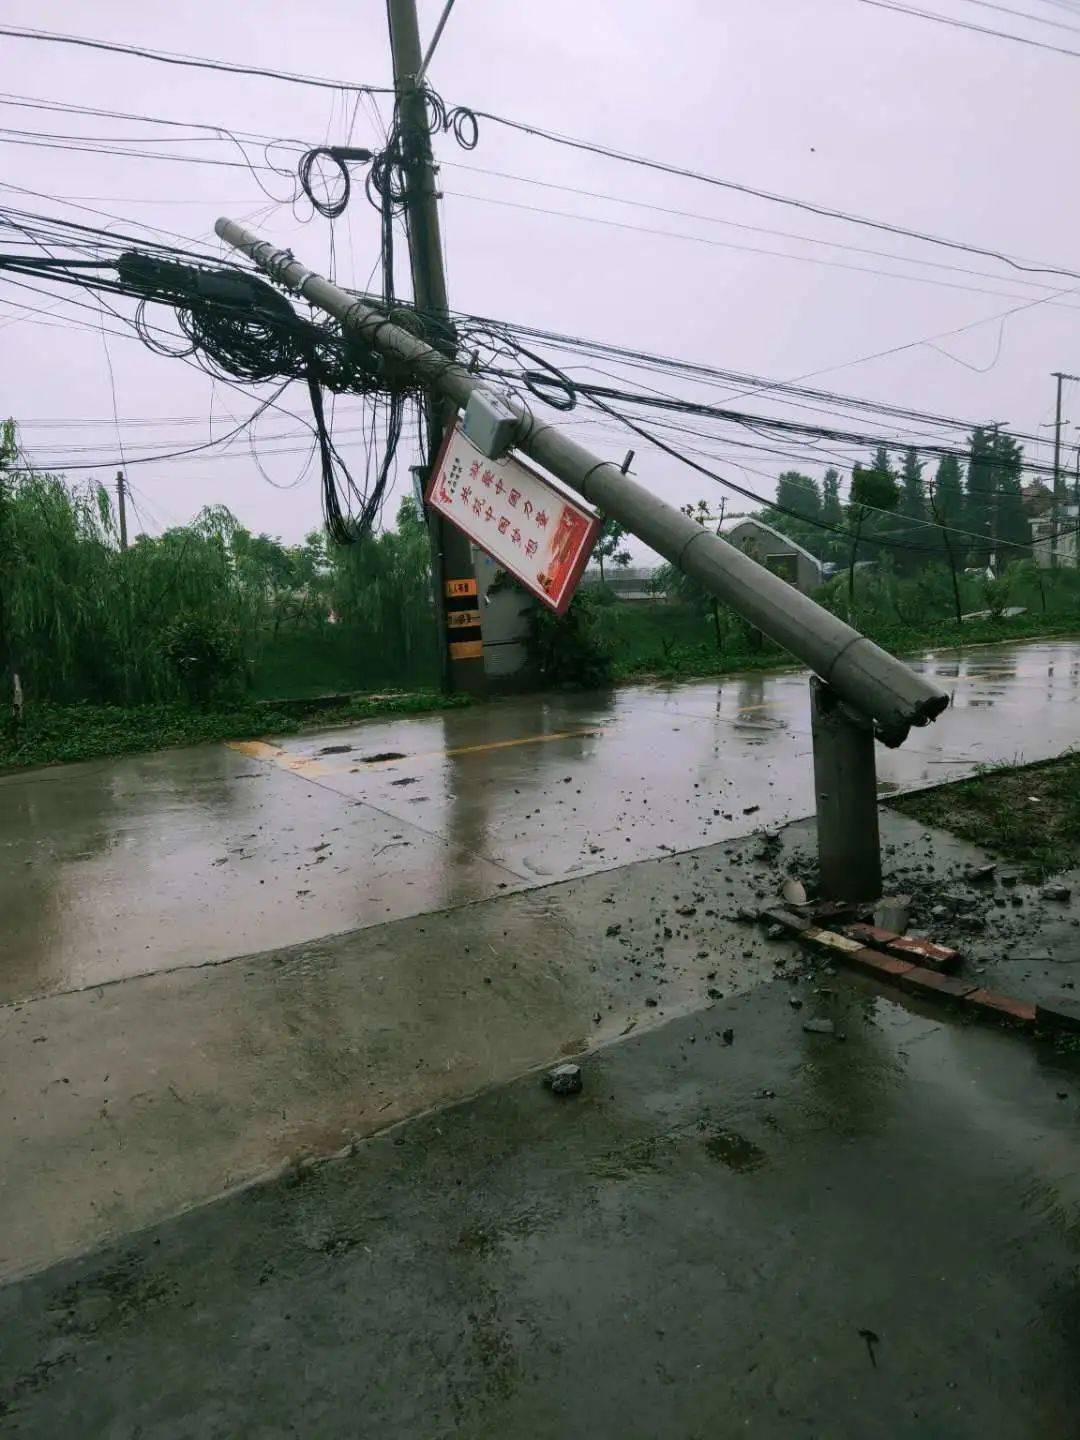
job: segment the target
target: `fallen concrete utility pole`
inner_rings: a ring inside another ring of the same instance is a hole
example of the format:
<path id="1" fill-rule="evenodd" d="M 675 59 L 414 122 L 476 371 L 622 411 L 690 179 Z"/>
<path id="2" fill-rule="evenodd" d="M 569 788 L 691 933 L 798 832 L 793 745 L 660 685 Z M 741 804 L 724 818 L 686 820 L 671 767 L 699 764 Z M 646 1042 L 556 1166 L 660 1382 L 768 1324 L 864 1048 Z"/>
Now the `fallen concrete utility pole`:
<path id="1" fill-rule="evenodd" d="M 911 727 L 929 723 L 949 705 L 945 693 L 770 571 L 623 473 L 617 463 L 600 459 L 557 427 L 528 412 L 515 445 L 680 569 L 811 668 L 827 688 L 812 704 L 822 886 L 832 898 L 871 899 L 880 893 L 880 859 L 874 798 L 873 734 L 889 745 L 900 745 Z M 492 387 L 366 303 L 303 266 L 292 255 L 224 217 L 214 226 L 218 237 L 253 260 L 271 278 L 336 319 L 344 330 L 411 368 L 428 387 L 464 408 L 473 392 Z"/>

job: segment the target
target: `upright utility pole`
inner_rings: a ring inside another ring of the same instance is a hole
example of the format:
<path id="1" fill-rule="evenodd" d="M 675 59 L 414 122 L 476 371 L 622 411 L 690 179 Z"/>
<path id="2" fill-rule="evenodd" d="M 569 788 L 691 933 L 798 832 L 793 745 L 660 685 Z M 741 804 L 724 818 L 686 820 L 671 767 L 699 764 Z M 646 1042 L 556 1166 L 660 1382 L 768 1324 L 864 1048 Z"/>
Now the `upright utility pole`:
<path id="1" fill-rule="evenodd" d="M 1055 569 L 1057 564 L 1061 479 L 1060 461 L 1061 449 L 1061 419 L 1063 374 L 1059 372 L 1052 372 L 1056 382 L 1056 399 L 1053 472 L 1052 519 L 1050 543 L 1050 566 Z"/>
<path id="2" fill-rule="evenodd" d="M 1052 521 L 1050 543 L 1050 568 L 1056 568 L 1058 561 L 1058 536 L 1060 524 L 1061 503 L 1064 493 L 1064 487 L 1061 469 L 1062 390 L 1063 380 L 1078 380 L 1077 376 L 1061 372 L 1051 372 L 1056 381 L 1056 397 L 1054 443 Z"/>
<path id="3" fill-rule="evenodd" d="M 397 101 L 414 301 L 418 310 L 443 319 L 449 311 L 427 111 L 422 85 L 418 84 L 422 60 L 415 0 L 386 0 Z M 482 693 L 485 688 L 482 634 L 475 573 L 469 539 L 432 511 L 427 518 L 432 541 L 433 576 L 445 686 L 453 692 Z M 430 445 L 429 466 L 433 464 L 454 409 L 429 388 L 425 405 Z"/>
<path id="4" fill-rule="evenodd" d="M 126 489 L 123 471 L 117 471 L 116 482 L 121 551 L 126 551 L 128 547 L 128 542 L 126 508 Z"/>

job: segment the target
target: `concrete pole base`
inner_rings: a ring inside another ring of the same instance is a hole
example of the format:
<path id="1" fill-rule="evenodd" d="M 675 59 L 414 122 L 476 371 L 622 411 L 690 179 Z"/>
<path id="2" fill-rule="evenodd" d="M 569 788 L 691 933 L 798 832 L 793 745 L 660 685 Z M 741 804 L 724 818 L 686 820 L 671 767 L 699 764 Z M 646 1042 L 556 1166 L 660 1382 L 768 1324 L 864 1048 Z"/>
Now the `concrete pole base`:
<path id="1" fill-rule="evenodd" d="M 814 675 L 811 679 L 811 715 L 821 893 L 824 899 L 864 902 L 878 899 L 882 891 L 881 861 L 876 782 L 875 741 L 871 723 L 848 710 L 826 683 Z"/>

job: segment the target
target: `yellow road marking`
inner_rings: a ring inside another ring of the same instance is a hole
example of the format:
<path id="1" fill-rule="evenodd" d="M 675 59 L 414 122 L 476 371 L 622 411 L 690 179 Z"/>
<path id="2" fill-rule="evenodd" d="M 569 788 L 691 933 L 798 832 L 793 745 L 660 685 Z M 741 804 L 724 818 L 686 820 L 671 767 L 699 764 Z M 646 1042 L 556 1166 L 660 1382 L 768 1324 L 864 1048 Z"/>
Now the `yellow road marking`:
<path id="1" fill-rule="evenodd" d="M 260 740 L 232 741 L 226 742 L 228 747 L 251 758 L 268 759 L 276 759 L 282 752 L 283 747 Z"/>
<path id="2" fill-rule="evenodd" d="M 529 744 L 549 742 L 574 738 L 590 738 L 606 734 L 609 727 L 599 727 L 585 731 L 549 732 L 541 734 L 437 750 L 404 756 L 399 759 L 355 763 L 359 757 L 346 754 L 332 764 L 317 759 L 289 755 L 285 747 L 258 740 L 227 742 L 228 747 L 249 757 L 268 760 L 292 772 L 307 776 L 340 773 L 355 770 L 375 770 L 391 765 L 409 764 L 428 759 L 472 754 Z"/>

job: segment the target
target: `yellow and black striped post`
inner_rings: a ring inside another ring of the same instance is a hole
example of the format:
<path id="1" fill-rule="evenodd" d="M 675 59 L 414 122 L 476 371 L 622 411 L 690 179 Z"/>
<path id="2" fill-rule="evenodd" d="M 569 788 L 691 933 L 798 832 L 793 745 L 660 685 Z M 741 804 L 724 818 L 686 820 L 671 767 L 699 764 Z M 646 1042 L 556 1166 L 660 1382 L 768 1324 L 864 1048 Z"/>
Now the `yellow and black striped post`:
<path id="1" fill-rule="evenodd" d="M 455 692 L 482 694 L 485 688 L 484 659 L 480 611 L 478 607 L 477 582 L 474 575 L 450 576 L 448 565 L 444 575 L 444 609 L 451 689 Z"/>

